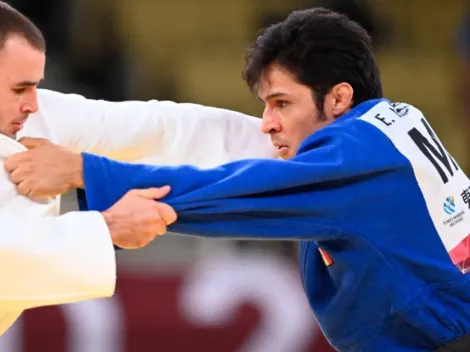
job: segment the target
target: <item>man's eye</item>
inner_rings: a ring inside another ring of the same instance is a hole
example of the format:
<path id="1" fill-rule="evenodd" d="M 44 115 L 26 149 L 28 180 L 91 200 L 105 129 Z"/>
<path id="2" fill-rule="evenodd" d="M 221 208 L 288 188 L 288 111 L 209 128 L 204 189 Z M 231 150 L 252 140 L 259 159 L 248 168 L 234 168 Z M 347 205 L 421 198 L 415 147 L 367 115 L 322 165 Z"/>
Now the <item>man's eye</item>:
<path id="1" fill-rule="evenodd" d="M 287 106 L 288 104 L 288 102 L 286 101 L 276 101 L 275 106 L 276 104 L 276 107 L 282 108 Z"/>
<path id="2" fill-rule="evenodd" d="M 13 91 L 17 94 L 21 94 L 25 92 L 26 90 L 26 88 L 14 88 Z"/>

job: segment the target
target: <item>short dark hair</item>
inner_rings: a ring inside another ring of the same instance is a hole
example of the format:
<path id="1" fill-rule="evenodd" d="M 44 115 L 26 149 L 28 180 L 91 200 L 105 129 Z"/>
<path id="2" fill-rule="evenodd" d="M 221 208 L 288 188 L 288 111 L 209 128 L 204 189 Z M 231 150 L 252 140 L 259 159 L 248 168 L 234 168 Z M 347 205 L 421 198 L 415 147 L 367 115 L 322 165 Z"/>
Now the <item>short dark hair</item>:
<path id="1" fill-rule="evenodd" d="M 36 25 L 24 15 L 6 3 L 1 1 L 0 2 L 0 50 L 4 47 L 6 40 L 12 35 L 17 35 L 23 37 L 32 46 L 37 49 L 45 52 L 46 48 L 46 44 L 43 35 Z"/>
<path id="2" fill-rule="evenodd" d="M 292 73 L 300 83 L 310 87 L 314 94 L 314 100 L 319 110 L 323 112 L 324 97 L 337 83 L 348 82 L 354 90 L 353 106 L 367 100 L 382 97 L 382 89 L 379 71 L 374 56 L 370 37 L 362 27 L 341 14 L 322 8 L 314 8 L 292 12 L 284 21 L 267 27 L 248 50 L 246 54 L 243 77 L 252 91 L 258 84 L 261 76 L 268 66 L 272 64 L 277 64 Z"/>

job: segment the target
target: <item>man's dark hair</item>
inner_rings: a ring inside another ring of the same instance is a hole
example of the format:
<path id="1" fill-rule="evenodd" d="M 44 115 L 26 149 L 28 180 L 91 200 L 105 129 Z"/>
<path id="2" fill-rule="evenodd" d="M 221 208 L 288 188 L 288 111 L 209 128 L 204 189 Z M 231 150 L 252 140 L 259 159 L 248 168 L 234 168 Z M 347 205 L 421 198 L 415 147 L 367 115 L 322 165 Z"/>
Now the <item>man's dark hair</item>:
<path id="1" fill-rule="evenodd" d="M 9 5 L 4 2 L 0 1 L 0 49 L 3 49 L 5 43 L 10 36 L 17 35 L 24 38 L 32 47 L 45 52 L 46 48 L 45 40 L 41 32 L 34 24 L 34 23 L 21 13 Z"/>
<path id="2" fill-rule="evenodd" d="M 379 70 L 374 57 L 370 37 L 363 28 L 343 15 L 323 8 L 314 8 L 306 10 L 296 11 L 292 13 L 283 21 L 266 28 L 247 52 L 243 77 L 252 91 L 258 84 L 261 76 L 269 65 L 276 64 L 286 69 L 294 75 L 299 82 L 311 88 L 314 94 L 314 100 L 319 110 L 323 112 L 324 97 L 337 83 L 348 82 L 354 90 L 353 106 L 367 100 L 382 97 L 382 91 Z"/>

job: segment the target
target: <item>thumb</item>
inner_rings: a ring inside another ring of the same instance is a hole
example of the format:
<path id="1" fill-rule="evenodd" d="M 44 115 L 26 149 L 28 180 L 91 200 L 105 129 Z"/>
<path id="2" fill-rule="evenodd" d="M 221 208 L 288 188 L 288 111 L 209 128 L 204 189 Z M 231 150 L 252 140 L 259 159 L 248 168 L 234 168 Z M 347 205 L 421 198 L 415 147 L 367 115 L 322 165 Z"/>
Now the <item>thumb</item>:
<path id="1" fill-rule="evenodd" d="M 156 200 L 161 199 L 167 195 L 168 195 L 171 190 L 171 186 L 167 185 L 162 187 L 156 188 L 157 187 L 139 190 L 139 195 L 140 195 L 145 198 L 152 199 Z"/>
<path id="2" fill-rule="evenodd" d="M 19 139 L 18 142 L 22 144 L 28 149 L 32 149 L 39 146 L 46 144 L 48 141 L 47 139 L 41 138 L 27 137 L 23 137 Z"/>

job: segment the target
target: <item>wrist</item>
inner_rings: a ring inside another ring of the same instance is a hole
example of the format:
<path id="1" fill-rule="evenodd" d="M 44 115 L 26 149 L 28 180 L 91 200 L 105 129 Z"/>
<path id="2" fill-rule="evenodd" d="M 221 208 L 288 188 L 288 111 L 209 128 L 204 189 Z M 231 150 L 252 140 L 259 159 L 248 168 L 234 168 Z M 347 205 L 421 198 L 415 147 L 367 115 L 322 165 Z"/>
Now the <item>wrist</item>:
<path id="1" fill-rule="evenodd" d="M 101 214 L 102 215 L 107 226 L 112 239 L 114 244 L 114 238 L 113 227 L 114 221 L 112 213 L 108 210 L 104 211 L 102 211 Z"/>
<path id="2" fill-rule="evenodd" d="M 73 154 L 72 171 L 72 177 L 71 181 L 73 188 L 85 189 L 84 188 L 83 166 L 83 159 L 82 154 L 78 153 L 74 155 Z"/>

